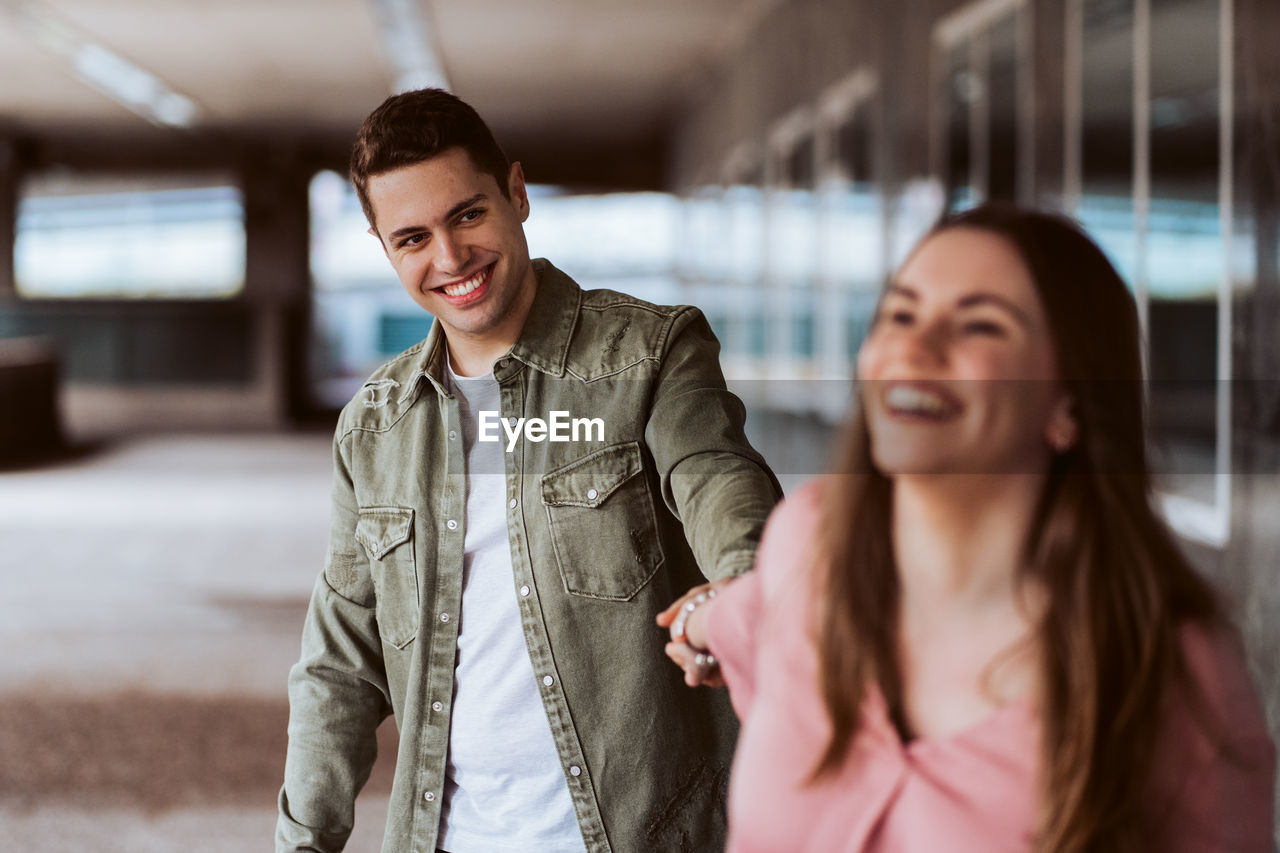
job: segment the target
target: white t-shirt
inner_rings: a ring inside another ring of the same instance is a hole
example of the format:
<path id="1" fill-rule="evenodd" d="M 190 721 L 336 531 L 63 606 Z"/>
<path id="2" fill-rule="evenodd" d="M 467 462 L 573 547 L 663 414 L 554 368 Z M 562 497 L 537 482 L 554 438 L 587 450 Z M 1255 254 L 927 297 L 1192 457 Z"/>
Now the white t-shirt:
<path id="1" fill-rule="evenodd" d="M 477 442 L 479 411 L 500 411 L 500 389 L 492 374 L 473 378 L 457 376 L 449 366 L 449 383 L 459 401 L 467 471 L 467 482 L 462 599 L 447 766 L 438 846 L 450 853 L 527 853 L 531 851 L 585 851 L 564 772 L 543 705 L 522 629 L 506 522 L 505 442 Z"/>

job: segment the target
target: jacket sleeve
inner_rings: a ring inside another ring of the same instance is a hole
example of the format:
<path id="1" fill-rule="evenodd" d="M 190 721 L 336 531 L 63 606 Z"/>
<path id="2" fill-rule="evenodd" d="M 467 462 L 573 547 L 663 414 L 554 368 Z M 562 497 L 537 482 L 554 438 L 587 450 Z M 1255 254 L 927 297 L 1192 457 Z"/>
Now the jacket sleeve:
<path id="1" fill-rule="evenodd" d="M 644 437 L 661 477 L 662 497 L 668 508 L 682 523 L 689 544 L 703 574 L 711 580 L 740 574 L 750 570 L 766 518 L 781 496 L 779 483 L 760 455 L 750 445 L 744 433 L 745 409 L 740 400 L 727 390 L 719 362 L 719 343 L 699 309 L 688 307 L 675 316 L 667 340 Z"/>
<path id="2" fill-rule="evenodd" d="M 341 852 L 354 826 L 354 799 L 369 777 L 376 755 L 376 728 L 391 710 L 375 608 L 375 598 L 367 557 L 354 536 L 359 514 L 351 473 L 338 438 L 334 446 L 334 475 L 330 543 L 324 571 L 316 582 L 303 630 L 301 658 L 288 675 L 290 712 L 284 784 L 279 795 L 275 851 Z"/>

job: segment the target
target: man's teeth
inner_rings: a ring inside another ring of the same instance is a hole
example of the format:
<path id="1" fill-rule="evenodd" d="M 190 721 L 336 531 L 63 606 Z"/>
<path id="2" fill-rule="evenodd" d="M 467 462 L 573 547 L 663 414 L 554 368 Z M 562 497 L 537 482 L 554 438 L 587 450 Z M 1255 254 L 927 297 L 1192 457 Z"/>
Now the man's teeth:
<path id="1" fill-rule="evenodd" d="M 889 406 L 896 411 L 932 415 L 946 415 L 952 408 L 946 400 L 938 394 L 921 389 L 907 386 L 895 386 L 890 389 L 886 395 L 886 401 Z"/>
<path id="2" fill-rule="evenodd" d="M 442 290 L 447 296 L 456 297 L 468 294 L 472 292 L 484 282 L 488 271 L 487 267 L 478 272 L 470 278 L 459 284 L 445 286 Z"/>

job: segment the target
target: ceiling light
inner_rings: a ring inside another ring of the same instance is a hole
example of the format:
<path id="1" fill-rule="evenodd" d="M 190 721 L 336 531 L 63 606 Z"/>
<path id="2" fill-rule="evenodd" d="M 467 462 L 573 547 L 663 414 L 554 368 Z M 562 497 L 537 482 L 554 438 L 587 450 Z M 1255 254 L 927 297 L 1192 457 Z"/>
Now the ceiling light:
<path id="1" fill-rule="evenodd" d="M 34 37 L 36 44 L 68 65 L 72 73 L 80 80 L 153 124 L 182 128 L 191 127 L 198 120 L 199 108 L 192 99 L 175 91 L 162 80 L 130 60 L 96 42 L 36 2 L 22 2 L 18 0 L 0 0 L 0 9 L 7 12 Z"/>
<path id="2" fill-rule="evenodd" d="M 391 67 L 393 75 L 392 91 L 397 93 L 410 90 L 431 87 L 448 89 L 448 83 L 435 46 L 434 31 L 426 15 L 422 12 L 418 0 L 371 0 L 376 18 L 383 51 Z"/>

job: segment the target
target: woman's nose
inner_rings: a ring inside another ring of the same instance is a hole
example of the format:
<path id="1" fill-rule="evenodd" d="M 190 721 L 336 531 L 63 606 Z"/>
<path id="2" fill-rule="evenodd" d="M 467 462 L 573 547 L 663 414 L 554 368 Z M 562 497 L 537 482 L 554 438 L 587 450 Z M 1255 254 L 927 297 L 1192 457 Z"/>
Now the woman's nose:
<path id="1" fill-rule="evenodd" d="M 940 322 L 920 322 L 903 330 L 899 337 L 900 353 L 903 358 L 911 363 L 929 365 L 945 364 L 949 333 L 945 324 Z"/>

